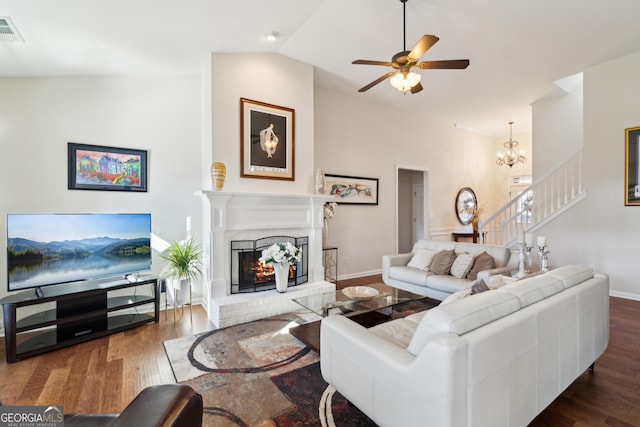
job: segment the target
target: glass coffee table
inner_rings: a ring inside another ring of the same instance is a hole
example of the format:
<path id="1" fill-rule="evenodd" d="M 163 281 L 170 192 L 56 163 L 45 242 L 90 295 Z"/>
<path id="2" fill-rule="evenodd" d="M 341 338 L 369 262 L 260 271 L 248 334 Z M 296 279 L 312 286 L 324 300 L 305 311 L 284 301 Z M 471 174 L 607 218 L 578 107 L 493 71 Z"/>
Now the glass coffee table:
<path id="1" fill-rule="evenodd" d="M 388 286 L 382 283 L 378 283 L 365 286 L 369 289 L 357 289 L 362 287 L 349 287 L 342 290 L 338 290 L 296 298 L 292 300 L 322 317 L 333 315 L 341 315 L 346 316 L 367 328 L 406 315 L 395 310 L 399 305 L 416 301 L 415 307 L 406 307 L 410 314 L 412 309 L 419 311 L 437 306 L 440 301 Z M 292 328 L 289 331 L 292 335 L 317 352 L 320 351 L 320 321 L 314 321 Z M 376 295 L 370 295 L 376 292 Z"/>

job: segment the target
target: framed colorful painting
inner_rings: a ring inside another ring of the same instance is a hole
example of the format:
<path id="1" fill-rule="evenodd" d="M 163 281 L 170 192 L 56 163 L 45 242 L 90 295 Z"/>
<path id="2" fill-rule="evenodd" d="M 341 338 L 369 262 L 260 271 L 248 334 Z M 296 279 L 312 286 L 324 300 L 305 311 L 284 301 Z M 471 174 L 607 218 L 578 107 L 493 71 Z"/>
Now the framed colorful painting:
<path id="1" fill-rule="evenodd" d="M 147 192 L 147 151 L 141 150 L 73 143 L 69 142 L 68 147 L 68 189 L 80 190 L 125 191 Z"/>
<path id="2" fill-rule="evenodd" d="M 640 127 L 635 127 L 625 129 L 625 206 L 640 206 Z"/>
<path id="3" fill-rule="evenodd" d="M 334 196 L 338 204 L 378 205 L 378 178 L 368 178 L 339 175 L 325 174 L 325 183 L 324 188 L 326 194 Z"/>
<path id="4" fill-rule="evenodd" d="M 295 156 L 294 125 L 295 113 L 294 109 L 279 106 L 262 102 L 241 98 L 241 177 L 252 178 L 287 180 L 295 180 Z"/>

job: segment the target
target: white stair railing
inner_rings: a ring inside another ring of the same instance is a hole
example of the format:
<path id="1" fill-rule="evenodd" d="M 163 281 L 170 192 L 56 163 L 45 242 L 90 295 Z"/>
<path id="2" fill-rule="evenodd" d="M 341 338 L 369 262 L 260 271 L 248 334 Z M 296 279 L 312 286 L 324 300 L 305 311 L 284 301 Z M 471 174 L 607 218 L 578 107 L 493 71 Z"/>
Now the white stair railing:
<path id="1" fill-rule="evenodd" d="M 531 186 L 526 189 L 486 220 L 479 223 L 479 233 L 482 238 L 483 243 L 502 246 L 511 246 L 516 242 L 518 230 L 534 231 L 567 209 L 586 197 L 582 182 L 583 152 L 580 150 L 536 180 Z"/>

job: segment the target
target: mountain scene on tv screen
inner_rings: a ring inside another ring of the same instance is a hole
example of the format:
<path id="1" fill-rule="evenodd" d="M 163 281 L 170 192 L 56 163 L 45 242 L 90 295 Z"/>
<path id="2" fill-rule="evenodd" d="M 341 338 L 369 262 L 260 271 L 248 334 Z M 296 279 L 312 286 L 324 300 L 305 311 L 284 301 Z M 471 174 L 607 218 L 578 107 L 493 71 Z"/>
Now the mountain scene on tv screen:
<path id="1" fill-rule="evenodd" d="M 9 281 L 11 289 L 18 289 L 108 276 L 146 270 L 150 267 L 151 257 L 150 238 L 139 238 L 127 239 L 108 237 L 97 237 L 75 240 L 41 242 L 20 238 L 8 238 L 8 258 Z"/>

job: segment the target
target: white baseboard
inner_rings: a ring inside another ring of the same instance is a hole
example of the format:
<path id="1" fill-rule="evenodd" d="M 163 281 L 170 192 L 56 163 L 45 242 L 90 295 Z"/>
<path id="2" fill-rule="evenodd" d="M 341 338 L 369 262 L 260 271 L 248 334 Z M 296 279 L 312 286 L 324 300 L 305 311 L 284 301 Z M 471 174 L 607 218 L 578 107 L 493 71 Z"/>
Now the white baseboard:
<path id="1" fill-rule="evenodd" d="M 377 270 L 376 270 L 361 272 L 348 274 L 344 275 L 340 275 L 338 276 L 338 280 L 344 280 L 357 278 L 375 275 L 381 274 L 381 269 Z"/>
<path id="2" fill-rule="evenodd" d="M 622 298 L 631 300 L 640 301 L 640 296 L 639 294 L 623 292 L 615 291 L 610 291 L 610 296 Z"/>

